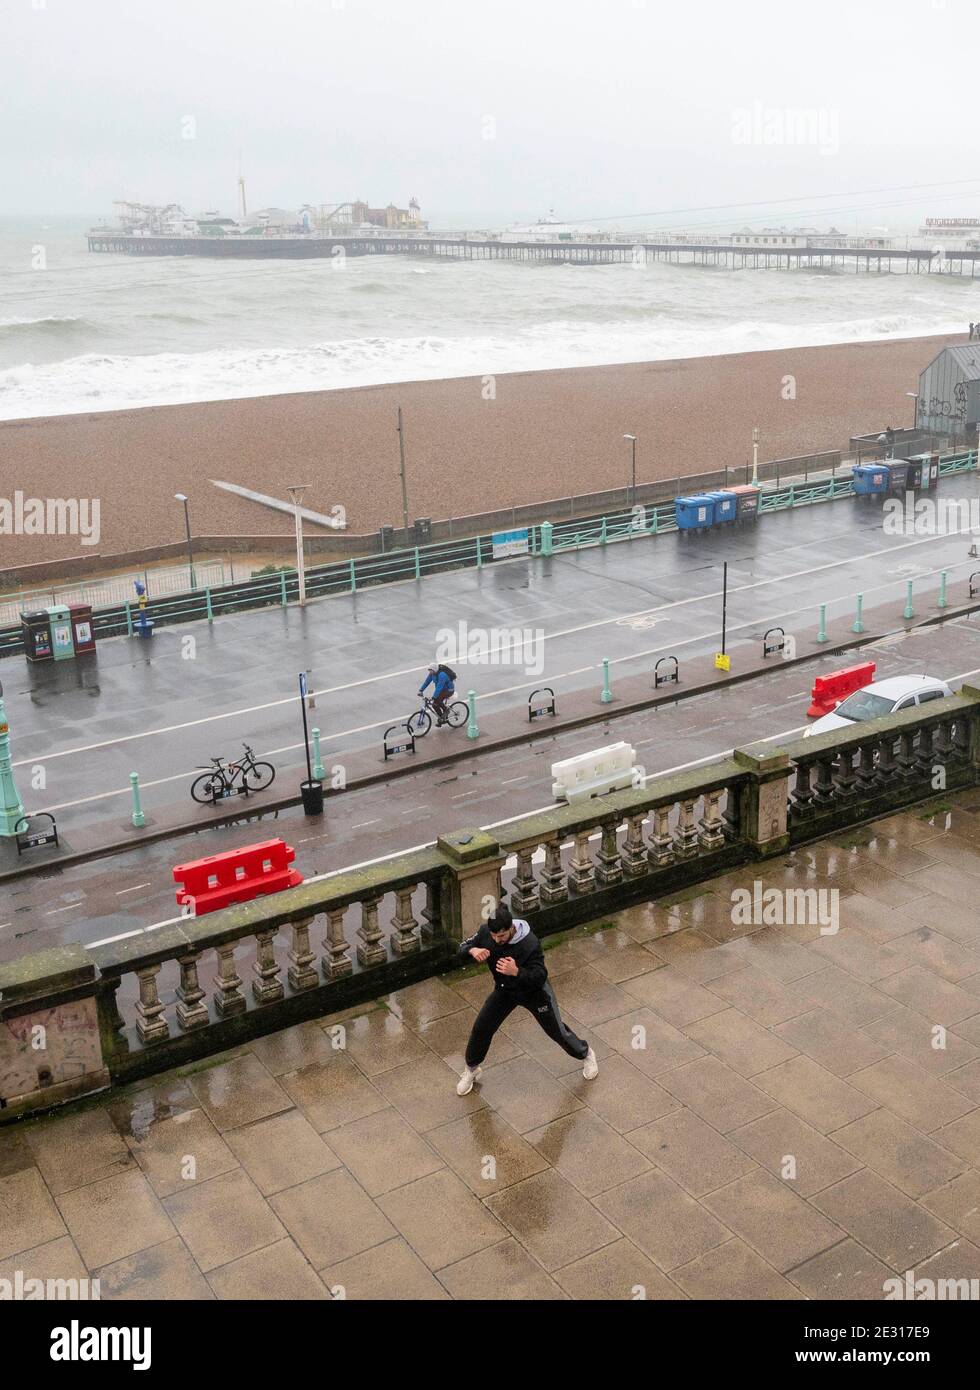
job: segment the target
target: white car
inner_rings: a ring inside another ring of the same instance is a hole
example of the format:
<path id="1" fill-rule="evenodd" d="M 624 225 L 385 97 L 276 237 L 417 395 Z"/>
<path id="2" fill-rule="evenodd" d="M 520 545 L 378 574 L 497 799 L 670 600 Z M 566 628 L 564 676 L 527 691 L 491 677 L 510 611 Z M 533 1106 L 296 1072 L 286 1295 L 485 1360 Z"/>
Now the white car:
<path id="1" fill-rule="evenodd" d="M 819 718 L 804 733 L 804 737 L 821 734 L 837 729 L 851 726 L 855 723 L 879 718 L 938 699 L 951 696 L 955 693 L 946 682 L 923 675 L 902 675 L 874 682 L 851 694 L 830 713 Z"/>

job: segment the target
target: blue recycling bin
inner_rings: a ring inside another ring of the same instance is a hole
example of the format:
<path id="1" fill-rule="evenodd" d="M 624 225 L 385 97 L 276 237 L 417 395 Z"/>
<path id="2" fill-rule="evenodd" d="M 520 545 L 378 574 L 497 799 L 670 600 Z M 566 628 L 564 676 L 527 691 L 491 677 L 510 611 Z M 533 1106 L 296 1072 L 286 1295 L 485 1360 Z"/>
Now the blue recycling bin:
<path id="1" fill-rule="evenodd" d="M 736 521 L 738 506 L 737 497 L 731 492 L 727 490 L 711 492 L 707 495 L 711 498 L 713 506 L 713 523 L 717 525 Z"/>
<path id="2" fill-rule="evenodd" d="M 713 524 L 714 502 L 709 494 L 697 494 L 687 497 L 679 497 L 675 499 L 675 514 L 678 530 L 685 531 L 707 529 Z"/>
<path id="3" fill-rule="evenodd" d="M 866 495 L 883 494 L 888 490 L 891 482 L 891 476 L 888 464 L 880 463 L 876 464 L 856 464 L 853 469 L 853 482 L 855 495 Z"/>

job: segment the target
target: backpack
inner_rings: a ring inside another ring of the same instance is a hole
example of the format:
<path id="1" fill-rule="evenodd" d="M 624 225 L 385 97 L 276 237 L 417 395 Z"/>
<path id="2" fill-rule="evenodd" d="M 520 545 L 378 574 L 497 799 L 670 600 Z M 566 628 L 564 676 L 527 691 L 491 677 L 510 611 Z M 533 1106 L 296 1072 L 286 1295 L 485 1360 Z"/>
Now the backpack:
<path id="1" fill-rule="evenodd" d="M 454 685 L 457 678 L 456 672 L 452 668 L 445 664 L 440 663 L 438 670 L 441 673 L 445 674 Z"/>

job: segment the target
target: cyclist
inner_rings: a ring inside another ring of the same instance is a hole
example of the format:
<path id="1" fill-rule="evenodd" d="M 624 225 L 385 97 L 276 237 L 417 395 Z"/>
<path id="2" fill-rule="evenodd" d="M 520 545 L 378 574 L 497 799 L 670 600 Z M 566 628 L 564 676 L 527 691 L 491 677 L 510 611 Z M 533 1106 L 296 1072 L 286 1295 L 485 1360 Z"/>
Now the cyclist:
<path id="1" fill-rule="evenodd" d="M 423 696 L 428 686 L 433 685 L 432 704 L 437 716 L 437 727 L 447 723 L 446 703 L 455 692 L 455 673 L 448 667 L 442 664 L 430 663 L 425 680 L 419 690 L 419 695 Z"/>

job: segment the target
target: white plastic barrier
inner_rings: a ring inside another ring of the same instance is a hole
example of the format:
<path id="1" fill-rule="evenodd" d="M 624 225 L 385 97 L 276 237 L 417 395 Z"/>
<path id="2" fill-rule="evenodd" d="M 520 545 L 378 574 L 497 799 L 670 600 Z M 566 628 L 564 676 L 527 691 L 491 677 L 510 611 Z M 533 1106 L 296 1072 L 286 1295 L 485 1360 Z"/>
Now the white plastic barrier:
<path id="1" fill-rule="evenodd" d="M 624 742 L 617 742 L 598 750 L 578 755 L 552 764 L 553 795 L 556 800 L 577 801 L 603 794 L 612 790 L 629 788 L 633 784 L 635 751 L 632 746 Z"/>

